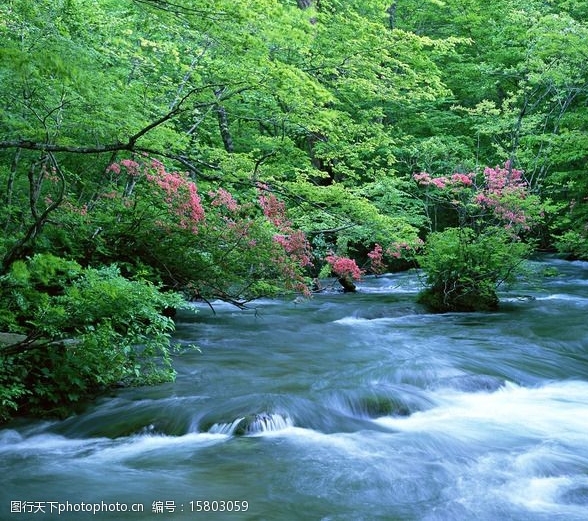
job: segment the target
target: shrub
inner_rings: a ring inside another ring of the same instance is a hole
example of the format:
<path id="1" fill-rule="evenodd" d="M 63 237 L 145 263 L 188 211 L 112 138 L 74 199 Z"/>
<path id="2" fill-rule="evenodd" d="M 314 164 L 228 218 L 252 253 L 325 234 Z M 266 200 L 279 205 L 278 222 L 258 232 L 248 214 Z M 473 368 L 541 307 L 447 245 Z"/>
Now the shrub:
<path id="1" fill-rule="evenodd" d="M 530 246 L 514 239 L 507 231 L 498 227 L 492 227 L 479 234 L 470 228 L 448 228 L 441 232 L 435 232 L 429 235 L 424 252 L 417 258 L 427 277 L 428 288 L 419 296 L 419 301 L 435 311 L 486 311 L 496 309 L 498 305 L 496 289 L 500 284 L 513 278 L 519 265 L 529 252 Z"/>
<path id="2" fill-rule="evenodd" d="M 179 295 L 163 292 L 151 283 L 123 278 L 116 266 L 83 269 L 76 264 L 50 255 L 38 255 L 25 262 L 15 263 L 2 282 L 4 327 L 23 334 L 18 341 L 0 348 L 0 365 L 2 369 L 0 384 L 0 420 L 15 412 L 41 414 L 67 414 L 75 404 L 113 386 L 152 383 L 170 380 L 175 375 L 171 362 L 170 336 L 175 323 L 163 313 L 168 308 L 182 307 L 184 301 Z M 70 269 L 67 273 L 55 266 Z"/>
<path id="3" fill-rule="evenodd" d="M 425 187 L 426 207 L 441 207 L 447 212 L 453 212 L 455 225 L 429 234 L 423 252 L 416 257 L 426 275 L 428 287 L 420 296 L 420 301 L 435 311 L 469 311 L 494 309 L 498 306 L 497 287 L 503 282 L 512 278 L 516 269 L 531 250 L 530 245 L 523 242 L 523 238 L 541 218 L 542 208 L 538 197 L 530 194 L 522 172 L 513 168 L 507 163 L 504 167 L 486 168 L 481 175 L 469 174 L 456 174 L 434 178 L 426 173 L 415 174 L 414 178 L 420 186 Z"/>

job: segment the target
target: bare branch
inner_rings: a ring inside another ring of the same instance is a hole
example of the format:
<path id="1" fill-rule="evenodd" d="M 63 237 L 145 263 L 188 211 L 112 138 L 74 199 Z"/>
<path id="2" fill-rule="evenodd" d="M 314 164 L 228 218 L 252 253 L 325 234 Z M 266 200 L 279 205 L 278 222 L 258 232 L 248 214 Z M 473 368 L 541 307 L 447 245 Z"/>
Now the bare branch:
<path id="1" fill-rule="evenodd" d="M 166 0 L 134 0 L 135 3 L 147 5 L 156 9 L 172 13 L 178 16 L 193 15 L 197 15 L 202 18 L 209 18 L 223 16 L 228 16 L 229 14 L 225 12 L 194 8 L 186 6 Z"/>
<path id="2" fill-rule="evenodd" d="M 48 153 L 48 157 L 52 164 L 59 179 L 60 183 L 59 193 L 55 200 L 39 215 L 36 210 L 36 208 L 32 208 L 33 211 L 34 221 L 28 229 L 26 234 L 10 249 L 2 260 L 0 273 L 6 273 L 14 261 L 17 260 L 23 256 L 29 243 L 32 243 L 40 232 L 47 221 L 49 216 L 54 210 L 58 208 L 62 201 L 66 190 L 66 181 L 65 177 L 52 153 Z"/>

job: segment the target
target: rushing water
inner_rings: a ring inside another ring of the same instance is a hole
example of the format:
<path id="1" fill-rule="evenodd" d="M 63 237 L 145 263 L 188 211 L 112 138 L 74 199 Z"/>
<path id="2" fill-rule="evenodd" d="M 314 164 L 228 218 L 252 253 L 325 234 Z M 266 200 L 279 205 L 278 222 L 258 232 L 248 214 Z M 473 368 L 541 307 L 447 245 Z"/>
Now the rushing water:
<path id="1" fill-rule="evenodd" d="M 245 312 L 225 304 L 216 305 L 216 315 L 202 305 L 196 315 L 181 315 L 176 339 L 201 346 L 202 353 L 186 350 L 176 357 L 177 382 L 154 388 L 125 390 L 97 402 L 82 414 L 60 422 L 18 422 L 0 431 L 0 520 L 188 520 L 489 520 L 588 520 L 588 263 L 554 261 L 534 263 L 536 270 L 555 267 L 560 274 L 502 292 L 499 312 L 429 315 L 414 302 L 419 287 L 417 275 L 408 273 L 365 279 L 357 294 L 322 293 L 307 301 L 261 301 Z"/>

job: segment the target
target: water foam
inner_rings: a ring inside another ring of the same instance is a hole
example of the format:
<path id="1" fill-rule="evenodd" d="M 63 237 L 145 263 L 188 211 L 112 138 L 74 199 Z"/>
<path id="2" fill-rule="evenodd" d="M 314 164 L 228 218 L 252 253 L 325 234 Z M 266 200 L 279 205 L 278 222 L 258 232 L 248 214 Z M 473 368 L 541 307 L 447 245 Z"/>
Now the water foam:
<path id="1" fill-rule="evenodd" d="M 381 424 L 397 430 L 414 432 L 423 431 L 435 431 L 459 438 L 495 439 L 498 434 L 503 433 L 508 439 L 513 435 L 537 439 L 556 439 L 573 444 L 584 443 L 588 446 L 588 383 L 580 381 L 550 382 L 540 387 L 528 388 L 509 383 L 494 392 L 463 392 L 453 389 L 439 389 L 436 393 L 434 399 L 438 405 L 429 410 L 417 412 L 408 417 L 386 417 L 375 420 Z"/>
<path id="2" fill-rule="evenodd" d="M 214 423 L 207 432 L 212 433 L 217 433 L 229 435 L 245 435 L 249 436 L 285 430 L 294 425 L 293 421 L 289 417 L 274 413 L 262 413 L 240 417 L 229 423 Z"/>

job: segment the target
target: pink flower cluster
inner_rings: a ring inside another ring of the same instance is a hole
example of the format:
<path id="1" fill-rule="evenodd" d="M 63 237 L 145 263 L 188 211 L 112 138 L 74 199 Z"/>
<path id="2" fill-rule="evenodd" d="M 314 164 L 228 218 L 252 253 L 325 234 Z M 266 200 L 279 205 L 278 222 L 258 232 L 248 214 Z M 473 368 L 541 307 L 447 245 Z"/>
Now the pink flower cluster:
<path id="1" fill-rule="evenodd" d="M 512 168 L 509 161 L 507 161 L 503 168 L 498 167 L 492 168 L 486 167 L 484 171 L 484 176 L 487 188 L 490 193 L 495 193 L 500 194 L 505 190 L 527 190 L 527 184 L 524 179 L 522 171 Z"/>
<path id="2" fill-rule="evenodd" d="M 375 274 L 382 274 L 386 267 L 384 261 L 384 257 L 387 256 L 393 259 L 412 258 L 424 244 L 424 240 L 417 238 L 411 243 L 404 241 L 391 243 L 389 247 L 384 250 L 382 246 L 376 243 L 374 249 L 367 254 L 367 255 L 371 262 L 371 271 Z"/>
<path id="3" fill-rule="evenodd" d="M 310 245 L 303 231 L 299 230 L 293 230 L 287 235 L 276 234 L 273 239 L 284 248 L 285 252 L 289 254 L 301 267 L 309 266 L 312 265 L 312 255 Z"/>
<path id="4" fill-rule="evenodd" d="M 357 280 L 361 279 L 363 272 L 357 265 L 354 259 L 352 259 L 331 254 L 324 259 L 331 265 L 332 272 L 339 277 L 350 276 L 354 279 Z"/>
<path id="5" fill-rule="evenodd" d="M 495 216 L 502 221 L 505 227 L 509 229 L 516 227 L 520 229 L 529 230 L 526 213 L 519 203 L 528 196 L 528 186 L 522 171 L 510 167 L 509 161 L 503 167 L 485 168 L 484 173 L 485 188 L 475 196 L 474 201 L 481 206 L 492 210 Z"/>
<path id="6" fill-rule="evenodd" d="M 162 162 L 156 159 L 136 161 L 132 159 L 124 159 L 117 163 L 112 163 L 106 169 L 106 173 L 112 173 L 119 176 L 124 168 L 129 177 L 136 178 L 142 175 L 152 186 L 156 187 L 163 196 L 163 200 L 178 220 L 177 224 L 180 228 L 189 229 L 196 234 L 198 230 L 198 224 L 205 220 L 205 214 L 197 188 L 196 184 L 189 179 L 186 174 L 175 172 L 168 172 Z M 103 194 L 104 198 L 113 199 L 117 196 L 113 191 Z M 135 180 L 132 184 L 134 187 Z"/>
<path id="7" fill-rule="evenodd" d="M 450 201 L 455 205 L 460 205 L 473 203 L 482 208 L 491 211 L 493 216 L 506 228 L 529 229 L 528 218 L 521 203 L 528 195 L 528 186 L 521 170 L 513 169 L 508 160 L 503 167 L 485 168 L 483 174 L 483 183 L 479 186 L 474 185 L 475 173 L 466 174 L 456 173 L 450 176 L 432 177 L 425 171 L 412 175 L 416 182 L 422 186 L 432 186 L 438 189 L 451 188 L 451 194 L 459 193 L 463 196 L 458 200 L 454 199 Z M 471 186 L 474 190 L 466 191 L 462 190 Z"/>
<path id="8" fill-rule="evenodd" d="M 371 266 L 371 271 L 376 274 L 383 273 L 385 269 L 385 265 L 383 261 L 383 257 L 384 253 L 382 246 L 380 244 L 376 243 L 373 250 L 367 253 L 367 255 L 370 260 Z"/>
<path id="9" fill-rule="evenodd" d="M 312 250 L 309 242 L 303 231 L 294 229 L 291 222 L 286 216 L 286 208 L 284 202 L 278 199 L 274 194 L 269 191 L 269 186 L 262 184 L 258 184 L 258 189 L 260 193 L 258 200 L 264 214 L 268 221 L 274 225 L 279 232 L 274 237 L 274 241 L 282 246 L 288 257 L 301 267 L 312 265 Z"/>
<path id="10" fill-rule="evenodd" d="M 139 163 L 133 160 L 129 159 L 123 159 L 120 163 L 121 166 L 125 167 L 129 175 L 134 176 L 138 176 L 140 173 L 140 167 Z"/>
<path id="11" fill-rule="evenodd" d="M 223 207 L 231 212 L 235 212 L 239 210 L 239 205 L 230 192 L 222 188 L 220 188 L 215 191 L 209 191 L 208 194 L 212 199 L 211 205 L 215 207 Z"/>
<path id="12" fill-rule="evenodd" d="M 205 214 L 197 188 L 196 184 L 188 179 L 186 175 L 176 172 L 167 172 L 163 164 L 156 160 L 152 160 L 151 167 L 146 173 L 146 179 L 150 182 L 158 187 L 165 195 L 165 201 L 173 212 L 179 219 L 178 224 L 182 229 L 190 229 L 194 233 L 198 233 L 198 224 L 205 220 Z"/>
<path id="13" fill-rule="evenodd" d="M 455 173 L 450 176 L 433 177 L 429 174 L 425 172 L 421 172 L 413 175 L 413 177 L 417 183 L 423 186 L 427 186 L 431 185 L 439 189 L 458 186 L 456 187 L 472 186 L 475 174 L 471 173 L 467 174 Z"/>
<path id="14" fill-rule="evenodd" d="M 410 256 L 416 252 L 424 245 L 424 241 L 418 237 L 413 244 L 404 241 L 392 243 L 386 250 L 386 254 L 396 259 L 401 259 L 406 255 Z"/>
<path id="15" fill-rule="evenodd" d="M 106 173 L 110 173 L 111 172 L 117 175 L 119 175 L 121 171 L 121 165 L 117 163 L 111 163 L 106 169 Z"/>
<path id="16" fill-rule="evenodd" d="M 260 185 L 259 188 L 260 192 L 259 199 L 259 203 L 265 216 L 272 224 L 278 228 L 281 228 L 285 226 L 289 227 L 291 223 L 286 219 L 285 215 L 286 211 L 284 202 L 280 200 L 272 193 L 268 192 L 269 189 L 264 185 Z"/>

